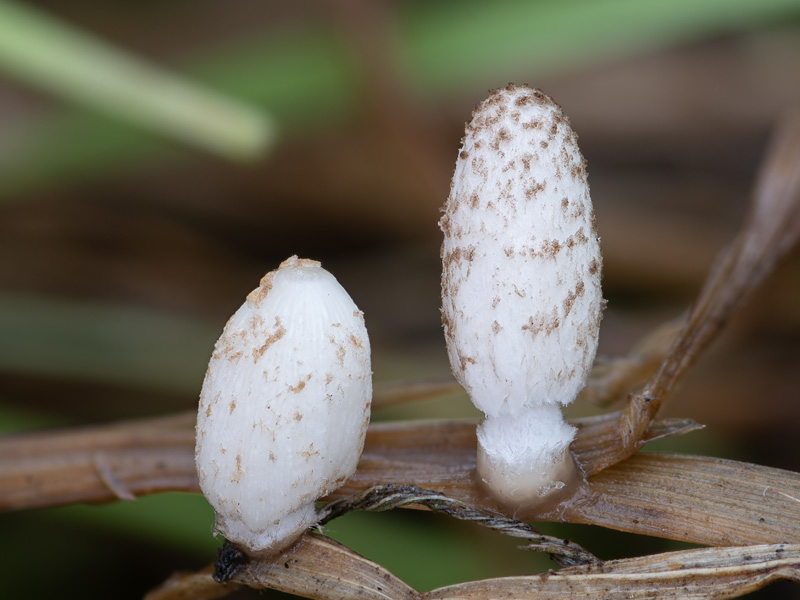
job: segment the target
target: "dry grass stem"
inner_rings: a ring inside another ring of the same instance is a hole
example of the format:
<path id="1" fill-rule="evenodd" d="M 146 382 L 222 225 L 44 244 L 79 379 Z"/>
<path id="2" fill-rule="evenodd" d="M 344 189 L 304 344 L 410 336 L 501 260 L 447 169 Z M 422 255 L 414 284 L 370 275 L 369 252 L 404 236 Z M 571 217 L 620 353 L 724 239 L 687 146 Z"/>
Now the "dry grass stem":
<path id="1" fill-rule="evenodd" d="M 775 542 L 800 542 L 800 501 L 798 474 L 738 462 L 644 453 L 589 478 L 585 492 L 557 514 L 537 515 L 540 519 L 602 524 L 612 528 L 715 545 Z M 79 502 L 116 500 L 122 490 L 135 496 L 162 490 L 199 491 L 193 463 L 192 414 L 49 434 L 25 434 L 0 441 L 0 508 L 8 510 Z M 375 485 L 408 484 L 434 490 L 456 501 L 491 510 L 499 509 L 476 484 L 473 475 L 476 445 L 474 421 L 436 421 L 378 424 L 371 426 L 358 472 L 331 499 L 358 494 Z M 572 451 L 589 474 L 614 448 L 615 415 L 577 421 L 579 432 Z M 655 421 L 647 431 L 648 440 L 696 429 L 692 421 Z M 103 469 L 98 469 L 96 456 L 102 456 Z M 114 488 L 108 485 L 109 475 L 116 482 Z"/>
<path id="2" fill-rule="evenodd" d="M 143 600 L 213 600 L 224 597 L 235 591 L 246 588 L 243 584 L 231 583 L 221 584 L 215 581 L 211 575 L 212 567 L 210 566 L 202 570 L 195 572 L 179 572 L 174 574 L 162 584 L 145 595 Z"/>
<path id="3" fill-rule="evenodd" d="M 630 401 L 620 419 L 620 448 L 614 460 L 621 460 L 636 452 L 646 429 L 659 410 L 664 399 L 678 380 L 722 329 L 737 309 L 741 307 L 783 256 L 794 246 L 800 233 L 800 114 L 793 114 L 780 123 L 757 179 L 750 209 L 742 228 L 733 242 L 718 258 L 691 310 L 683 329 L 666 358 L 641 392 L 631 394 Z"/>
<path id="4" fill-rule="evenodd" d="M 502 514 L 479 506 L 473 506 L 431 490 L 427 490 L 411 485 L 385 485 L 372 487 L 357 495 L 329 503 L 323 510 L 320 526 L 337 517 L 356 510 L 381 511 L 412 505 L 420 506 L 436 512 L 441 512 L 457 519 L 475 523 L 506 535 L 523 539 L 529 543 L 522 547 L 528 550 L 547 552 L 555 562 L 563 566 L 599 562 L 595 556 L 575 543 L 542 534 L 526 523 L 509 518 Z"/>
<path id="5" fill-rule="evenodd" d="M 631 458 L 601 472 L 589 479 L 590 496 L 566 506 L 562 516 L 570 522 L 590 523 L 621 530 L 715 546 L 748 545 L 767 543 L 800 543 L 800 502 L 793 499 L 800 497 L 800 474 L 736 461 L 676 454 L 639 453 Z"/>
<path id="6" fill-rule="evenodd" d="M 800 545 L 764 545 L 746 547 L 705 549 L 666 553 L 638 558 L 612 561 L 601 564 L 569 568 L 536 576 L 501 578 L 465 583 L 438 589 L 422 595 L 427 600 L 482 600 L 488 598 L 517 598 L 530 597 L 539 600 L 562 600 L 566 598 L 591 598 L 595 600 L 674 598 L 684 600 L 714 598 L 719 600 L 736 597 L 758 589 L 780 579 L 800 580 Z"/>
<path id="7" fill-rule="evenodd" d="M 579 394 L 578 399 L 600 406 L 606 407 L 625 399 L 631 390 L 635 389 L 651 377 L 671 348 L 683 325 L 684 318 L 669 321 L 643 337 L 625 357 L 608 357 L 598 356 L 586 386 Z"/>
<path id="8" fill-rule="evenodd" d="M 294 546 L 271 560 L 250 560 L 239 569 L 231 582 L 219 583 L 213 579 L 211 566 L 197 573 L 176 574 L 158 588 L 153 590 L 146 596 L 144 600 L 166 600 L 219 598 L 244 586 L 258 589 L 269 588 L 318 600 L 410 600 L 418 598 L 419 594 L 387 570 L 331 539 L 314 533 L 307 533 Z"/>
<path id="9" fill-rule="evenodd" d="M 194 413 L 187 412 L 170 416 L 96 426 L 13 435 L 0 438 L 0 511 L 63 505 L 76 502 L 104 502 L 164 491 L 199 491 L 194 462 Z M 342 490 L 340 495 L 351 495 L 377 484 L 425 482 L 425 487 L 436 490 L 457 488 L 463 501 L 480 503 L 482 496 L 473 490 L 471 472 L 475 464 L 475 423 L 471 421 L 427 421 L 371 425 L 358 472 Z M 590 419 L 580 430 L 574 448 L 585 469 L 592 471 L 591 465 L 603 459 L 603 448 L 612 448 L 615 419 Z M 672 421 L 654 424 L 651 439 L 691 430 L 693 423 Z"/>
<path id="10" fill-rule="evenodd" d="M 162 491 L 199 489 L 194 464 L 194 413 L 183 413 L 172 416 L 125 422 L 99 426 L 21 434 L 0 438 L 0 511 L 62 505 L 77 502 L 101 502 L 119 499 L 128 500 L 136 496 Z"/>
<path id="11" fill-rule="evenodd" d="M 409 600 L 418 596 L 417 592 L 387 570 L 329 538 L 308 532 L 293 548 L 275 559 L 267 561 L 250 561 L 238 572 L 233 581 L 257 588 L 270 588 L 310 598 L 322 600 L 344 599 L 379 600 Z"/>
<path id="12" fill-rule="evenodd" d="M 537 575 L 488 579 L 449 586 L 422 593 L 415 591 L 385 569 L 326 537 L 309 533 L 295 546 L 273 560 L 249 561 L 235 576 L 233 582 L 221 584 L 214 581 L 208 568 L 196 574 L 177 574 L 146 596 L 146 600 L 165 600 L 218 598 L 245 585 L 255 588 L 271 588 L 318 600 L 483 600 L 487 598 L 517 598 L 556 599 L 589 597 L 598 600 L 623 598 L 679 598 L 684 599 L 731 598 L 753 591 L 780 579 L 800 580 L 800 545 L 764 545 L 690 550 L 572 567 Z"/>

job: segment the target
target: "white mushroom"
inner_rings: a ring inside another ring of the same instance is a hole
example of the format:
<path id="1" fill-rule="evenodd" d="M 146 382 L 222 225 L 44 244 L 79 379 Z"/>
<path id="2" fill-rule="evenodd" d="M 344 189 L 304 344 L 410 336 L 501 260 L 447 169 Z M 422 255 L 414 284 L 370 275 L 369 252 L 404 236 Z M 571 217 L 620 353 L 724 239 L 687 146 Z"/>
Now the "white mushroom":
<path id="1" fill-rule="evenodd" d="M 583 157 L 578 148 L 576 136 L 559 106 L 541 91 L 512 86 L 494 92 L 476 108 L 466 129 L 440 226 L 443 232 L 442 316 L 450 361 L 454 374 L 486 417 L 478 429 L 477 473 L 480 479 L 501 502 L 513 507 L 539 506 L 579 476 L 568 448 L 575 430 L 564 421 L 559 405 L 569 404 L 584 386 L 594 360 L 604 302 L 601 293 L 601 255 Z"/>
<path id="2" fill-rule="evenodd" d="M 285 548 L 318 520 L 314 502 L 337 488 L 355 472 L 367 432 L 372 391 L 369 342 L 363 316 L 341 285 L 316 261 L 293 257 L 283 262 L 278 270 L 268 273 L 226 325 L 210 361 L 200 397 L 195 458 L 201 489 L 216 512 L 216 530 L 249 554 L 268 554 Z"/>

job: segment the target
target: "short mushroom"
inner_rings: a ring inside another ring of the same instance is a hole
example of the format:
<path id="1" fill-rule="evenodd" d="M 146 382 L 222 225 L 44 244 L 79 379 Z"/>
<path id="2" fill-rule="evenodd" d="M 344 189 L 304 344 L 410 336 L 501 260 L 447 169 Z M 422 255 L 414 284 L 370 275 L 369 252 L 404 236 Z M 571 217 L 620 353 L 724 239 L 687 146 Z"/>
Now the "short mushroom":
<path id="1" fill-rule="evenodd" d="M 481 483 L 504 505 L 515 510 L 543 506 L 563 496 L 567 488 L 581 479 L 568 447 L 574 436 L 574 428 L 565 422 L 559 406 L 570 403 L 584 386 L 595 356 L 604 301 L 601 290 L 601 254 L 585 167 L 576 136 L 559 106 L 541 91 L 511 85 L 495 91 L 475 109 L 463 139 L 440 226 L 443 232 L 442 316 L 450 363 L 456 377 L 486 418 L 478 427 L 477 475 Z"/>
<path id="2" fill-rule="evenodd" d="M 195 459 L 201 488 L 216 512 L 216 530 L 248 555 L 268 555 L 286 548 L 318 520 L 315 501 L 339 487 L 354 473 L 361 454 L 369 420 L 372 391 L 369 342 L 363 316 L 341 285 L 316 261 L 293 257 L 283 262 L 277 270 L 267 274 L 229 321 L 217 342 L 204 380 L 199 405 Z"/>

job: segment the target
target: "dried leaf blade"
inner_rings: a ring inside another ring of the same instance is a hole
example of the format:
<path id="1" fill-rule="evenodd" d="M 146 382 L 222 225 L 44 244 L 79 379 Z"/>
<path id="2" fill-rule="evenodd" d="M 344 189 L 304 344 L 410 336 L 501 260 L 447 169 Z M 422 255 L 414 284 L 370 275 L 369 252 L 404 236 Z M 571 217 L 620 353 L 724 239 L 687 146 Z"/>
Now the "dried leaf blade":
<path id="1" fill-rule="evenodd" d="M 238 571 L 231 581 L 257 588 L 270 588 L 316 600 L 410 600 L 418 598 L 417 592 L 383 567 L 361 556 L 335 541 L 319 534 L 307 533 L 301 538 L 300 542 L 286 552 L 272 560 L 251 560 Z"/>
<path id="2" fill-rule="evenodd" d="M 640 453 L 588 479 L 591 494 L 582 501 L 576 501 L 565 508 L 563 515 L 570 522 L 589 523 L 626 531 L 715 546 L 746 545 L 769 543 L 800 543 L 800 474 L 752 464 L 714 458 L 662 453 Z"/>
<path id="3" fill-rule="evenodd" d="M 800 580 L 800 545 L 765 545 L 733 548 L 715 548 L 666 553 L 645 557 L 606 562 L 602 565 L 591 565 L 570 568 L 535 576 L 490 579 L 440 588 L 424 595 L 424 600 L 485 600 L 489 598 L 528 598 L 540 600 L 589 597 L 595 600 L 662 598 L 703 599 L 711 597 L 720 599 L 733 598 L 760 588 L 779 579 Z"/>

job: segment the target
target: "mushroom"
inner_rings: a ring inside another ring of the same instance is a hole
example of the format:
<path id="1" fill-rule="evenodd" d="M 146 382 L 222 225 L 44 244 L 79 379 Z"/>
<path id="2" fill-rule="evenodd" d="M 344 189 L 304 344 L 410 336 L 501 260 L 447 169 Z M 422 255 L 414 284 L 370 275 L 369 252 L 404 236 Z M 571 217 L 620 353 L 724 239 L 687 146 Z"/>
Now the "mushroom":
<path id="1" fill-rule="evenodd" d="M 486 417 L 478 427 L 477 477 L 500 503 L 514 510 L 540 508 L 562 497 L 582 479 L 568 448 L 576 430 L 564 421 L 560 406 L 569 404 L 584 386 L 596 353 L 603 302 L 601 290 L 601 254 L 584 161 L 577 144 L 577 137 L 560 107 L 541 91 L 510 85 L 494 92 L 475 108 L 461 145 L 449 195 L 439 225 L 443 232 L 442 317 L 449 358 L 454 375 Z"/>
<path id="2" fill-rule="evenodd" d="M 372 391 L 369 342 L 362 314 L 336 279 L 316 261 L 291 257 L 265 276 L 227 323 L 210 360 L 199 402 L 195 459 L 201 489 L 216 512 L 215 530 L 249 555 L 270 555 L 289 546 L 318 519 L 314 502 L 341 486 L 355 471 L 362 450 L 369 421 Z"/>

